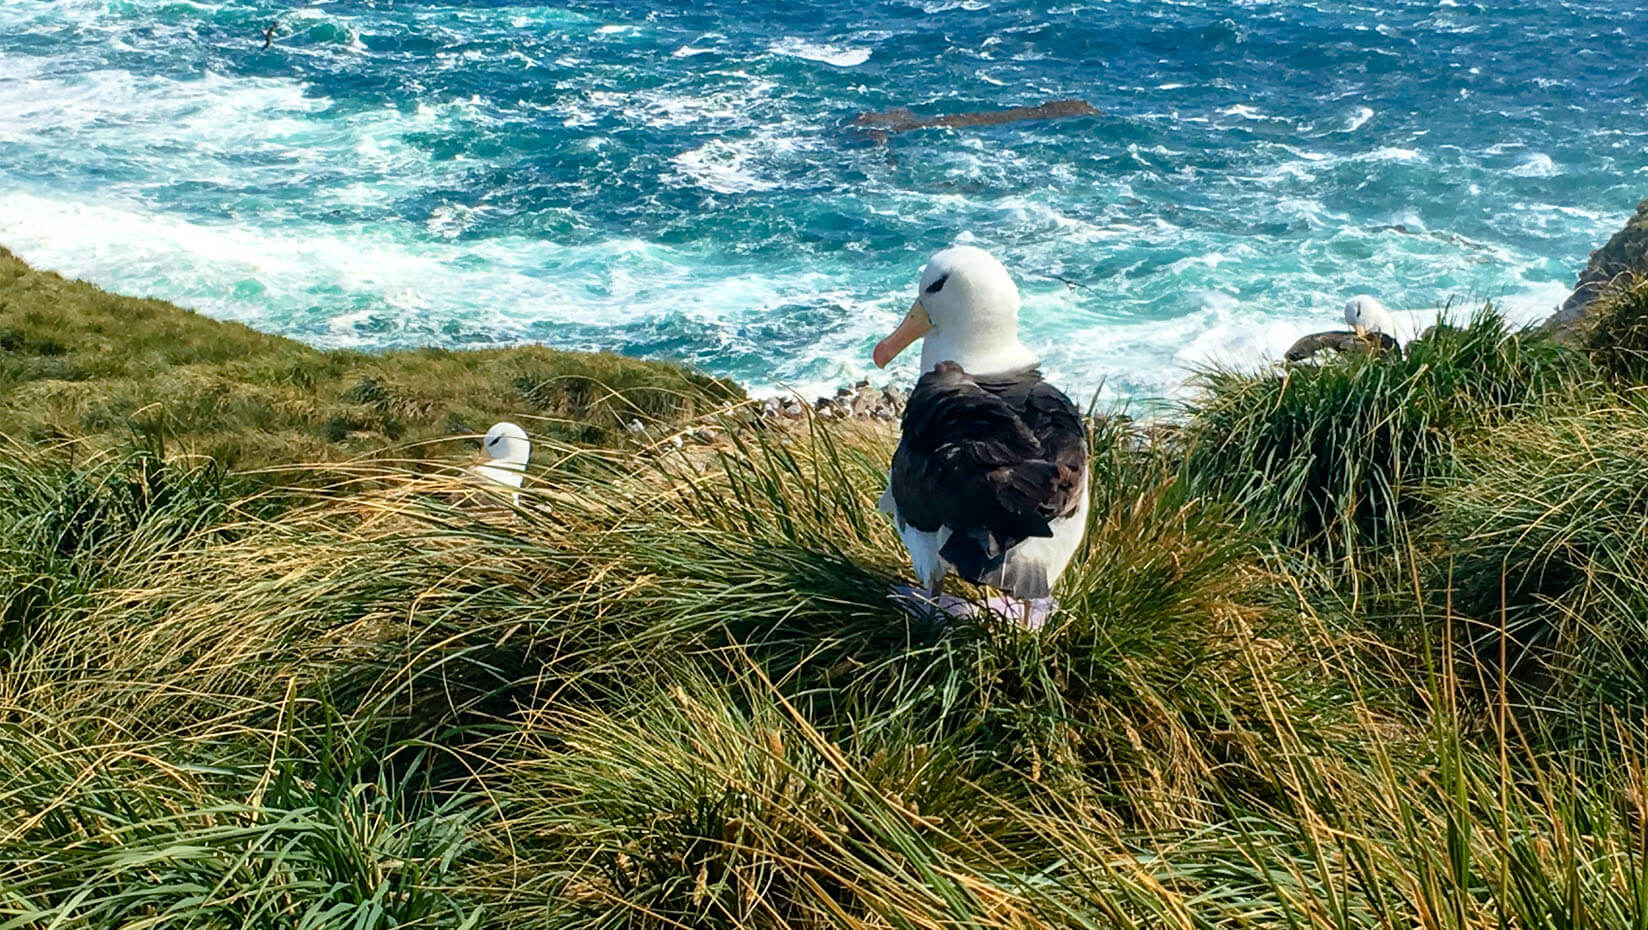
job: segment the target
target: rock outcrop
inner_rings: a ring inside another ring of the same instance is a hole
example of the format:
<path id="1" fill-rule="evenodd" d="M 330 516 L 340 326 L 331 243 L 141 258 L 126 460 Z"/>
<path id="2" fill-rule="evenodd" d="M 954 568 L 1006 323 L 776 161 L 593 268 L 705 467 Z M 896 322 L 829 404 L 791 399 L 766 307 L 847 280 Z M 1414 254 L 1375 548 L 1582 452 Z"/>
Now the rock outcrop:
<path id="1" fill-rule="evenodd" d="M 868 380 L 862 380 L 853 386 L 839 388 L 834 397 L 819 397 L 810 407 L 812 414 L 824 419 L 869 419 L 892 422 L 901 419 L 907 393 L 890 385 L 879 388 L 873 387 Z M 761 405 L 761 418 L 771 421 L 794 420 L 803 418 L 810 408 L 797 396 L 792 394 L 769 397 Z"/>
<path id="2" fill-rule="evenodd" d="M 1593 252 L 1587 265 L 1580 275 L 1576 288 L 1554 315 L 1545 322 L 1545 328 L 1560 334 L 1568 332 L 1585 316 L 1587 309 L 1608 286 L 1622 275 L 1648 273 L 1648 198 L 1638 205 L 1635 215 L 1600 248 Z"/>
<path id="3" fill-rule="evenodd" d="M 1003 124 L 1023 121 L 1097 115 L 1101 112 L 1086 101 L 1078 99 L 1063 99 L 1032 106 L 1022 106 L 996 110 L 968 112 L 930 117 L 921 117 L 902 107 L 882 112 L 866 112 L 855 118 L 853 124 L 877 141 L 884 141 L 888 134 L 932 127 L 962 128 Z"/>

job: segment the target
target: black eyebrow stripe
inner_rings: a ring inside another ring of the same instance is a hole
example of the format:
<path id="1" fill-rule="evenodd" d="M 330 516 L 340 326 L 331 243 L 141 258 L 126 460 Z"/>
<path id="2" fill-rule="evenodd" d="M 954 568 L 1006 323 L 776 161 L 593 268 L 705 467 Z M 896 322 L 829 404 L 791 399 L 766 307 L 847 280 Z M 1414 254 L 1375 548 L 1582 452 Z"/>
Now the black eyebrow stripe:
<path id="1" fill-rule="evenodd" d="M 926 293 L 935 293 L 941 290 L 948 278 L 948 273 L 939 278 L 926 288 Z"/>

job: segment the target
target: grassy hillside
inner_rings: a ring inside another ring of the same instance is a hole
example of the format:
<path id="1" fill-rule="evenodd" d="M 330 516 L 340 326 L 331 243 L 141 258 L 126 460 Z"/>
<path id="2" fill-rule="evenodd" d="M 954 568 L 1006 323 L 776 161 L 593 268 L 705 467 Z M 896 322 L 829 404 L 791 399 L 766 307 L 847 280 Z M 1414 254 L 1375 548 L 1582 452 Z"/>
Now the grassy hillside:
<path id="1" fill-rule="evenodd" d="M 907 570 L 897 536 L 873 506 L 884 485 L 890 437 L 820 420 L 801 430 L 740 433 L 709 458 L 605 447 L 537 468 L 519 509 L 382 460 L 355 467 L 373 479 L 275 499 L 218 468 L 136 452 L 73 466 L 24 444 L 0 454 L 0 927 L 1519 928 L 1648 926 L 1645 730 L 1648 570 L 1643 569 L 1648 402 L 1587 355 L 1484 314 L 1430 334 L 1403 359 L 1361 359 L 1275 374 L 1211 374 L 1174 429 L 1138 433 L 1122 420 L 1095 423 L 1090 534 L 1058 592 L 1063 609 L 1043 632 L 906 615 L 885 594 Z"/>
<path id="2" fill-rule="evenodd" d="M 426 349 L 380 353 L 324 351 L 240 325 L 215 321 L 164 302 L 116 296 L 90 285 L 31 268 L 0 248 L 0 432 L 30 443 L 84 442 L 95 448 L 138 446 L 209 457 L 231 466 L 335 460 L 396 447 L 396 455 L 451 455 L 451 448 L 422 446 L 426 441 L 485 431 L 497 419 L 515 419 L 542 435 L 576 442 L 603 443 L 622 422 L 670 420 L 719 406 L 741 395 L 737 387 L 670 366 L 602 354 L 567 353 L 539 347 L 470 351 Z"/>

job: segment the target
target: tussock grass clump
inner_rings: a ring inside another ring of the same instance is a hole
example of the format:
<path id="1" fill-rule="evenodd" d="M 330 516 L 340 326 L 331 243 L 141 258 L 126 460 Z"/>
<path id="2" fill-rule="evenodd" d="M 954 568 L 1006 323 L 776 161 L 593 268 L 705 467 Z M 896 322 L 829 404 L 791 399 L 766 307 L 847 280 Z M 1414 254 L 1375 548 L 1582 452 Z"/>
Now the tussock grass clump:
<path id="1" fill-rule="evenodd" d="M 419 443 L 485 431 L 497 419 L 521 419 L 541 435 L 584 443 L 608 443 L 627 421 L 671 422 L 709 412 L 744 396 L 737 386 L 671 365 L 626 359 L 612 354 L 562 352 L 537 346 L 470 351 L 422 349 L 381 352 L 324 351 L 236 324 L 215 321 L 164 302 L 123 297 L 31 268 L 0 247 L 0 432 L 22 441 L 72 445 L 82 454 L 132 446 L 206 457 L 236 468 L 346 459 L 400 444 L 399 454 L 445 456 L 449 451 Z"/>
<path id="2" fill-rule="evenodd" d="M 1489 307 L 1461 326 L 1443 321 L 1407 346 L 1402 357 L 1353 357 L 1318 366 L 1296 366 L 1256 375 L 1214 370 L 1197 376 L 1200 397 L 1188 408 L 1186 474 L 1195 487 L 1234 501 L 1279 528 L 1284 542 L 1309 546 L 1328 555 L 1347 556 L 1366 546 L 1392 542 L 1403 520 L 1424 507 L 1424 483 L 1451 471 L 1455 445 L 1462 436 L 1565 396 L 1585 373 L 1583 356 L 1530 329 L 1512 329 Z"/>
<path id="3" fill-rule="evenodd" d="M 758 680 L 703 677 L 689 672 L 672 687 L 639 689 L 633 703 L 608 712 L 546 708 L 529 716 L 511 738 L 503 781 L 513 804 L 492 833 L 516 880 L 499 893 L 540 904 L 508 910 L 504 924 L 525 927 L 737 927 L 798 928 L 905 923 L 936 925 L 961 915 L 990 913 L 1007 894 L 960 876 L 992 818 L 1003 819 L 990 794 L 959 775 L 945 746 L 904 744 L 866 733 L 833 741 L 812 727 L 794 706 Z"/>
<path id="4" fill-rule="evenodd" d="M 72 724 L 49 732 L 6 726 L 0 733 L 0 886 L 0 916 L 8 926 L 165 927 L 478 927 L 479 909 L 449 887 L 448 873 L 471 842 L 468 828 L 478 809 L 473 798 L 455 795 L 439 800 L 419 790 L 415 760 L 393 778 L 357 746 L 337 743 L 307 747 L 290 732 L 274 732 L 261 764 L 237 756 L 232 742 L 208 756 L 182 742 L 77 743 Z"/>
<path id="5" fill-rule="evenodd" d="M 1578 325 L 1578 338 L 1598 370 L 1617 382 L 1640 384 L 1648 382 L 1648 277 L 1627 274 L 1607 287 L 1587 309 L 1585 316 Z"/>
<path id="6" fill-rule="evenodd" d="M 1486 434 L 1464 450 L 1462 475 L 1434 495 L 1440 518 L 1435 530 L 1443 549 L 1440 583 L 1451 582 L 1452 609 L 1471 622 L 1468 636 L 1476 654 L 1494 664 L 1503 645 L 1512 675 L 1563 697 L 1554 707 L 1583 708 L 1597 700 L 1648 707 L 1648 472 L 1648 413 L 1639 405 L 1617 403 L 1553 417 L 1513 421 Z"/>
<path id="7" fill-rule="evenodd" d="M 811 725 L 831 736 L 867 729 L 897 730 L 920 742 L 963 740 L 958 763 L 1012 771 L 1045 786 L 1103 785 L 1119 819 L 1154 819 L 1204 791 L 1209 778 L 1241 778 L 1242 743 L 1227 737 L 1260 711 L 1241 682 L 1253 670 L 1236 656 L 1258 639 L 1284 635 L 1256 595 L 1266 576 L 1251 558 L 1250 540 L 1223 508 L 1189 497 L 1159 454 L 1135 451 L 1136 438 L 1112 427 L 1097 434 L 1097 454 L 1117 480 L 1097 493 L 1087 545 L 1061 586 L 1063 610 L 1044 633 L 1031 637 L 1004 621 L 946 623 L 908 614 L 891 601 L 888 589 L 907 570 L 891 525 L 873 510 L 885 482 L 886 437 L 824 430 L 788 440 L 758 435 L 726 450 L 712 463 L 614 469 L 608 478 L 568 478 L 567 493 L 555 495 L 551 521 L 531 511 L 513 543 L 531 565 L 564 564 L 574 591 L 537 595 L 535 610 L 553 609 L 557 642 L 585 644 L 553 661 L 558 673 L 577 679 L 564 687 L 605 696 L 628 681 L 670 678 L 658 657 L 716 663 L 730 652 L 759 667 Z M 1334 715 L 1305 701 L 1298 726 L 1308 731 Z M 1267 663 L 1286 662 L 1285 650 L 1274 640 Z"/>
<path id="8" fill-rule="evenodd" d="M 1643 688 L 1648 414 L 1619 396 L 1570 389 L 1585 360 L 1487 315 L 1435 330 L 1400 359 L 1353 359 L 1276 378 L 1213 373 L 1188 425 L 1147 435 L 1122 418 L 1094 420 L 1088 539 L 1057 589 L 1062 609 L 1036 633 L 997 618 L 949 619 L 907 611 L 888 595 L 910 570 L 892 525 L 876 511 L 894 438 L 876 424 L 809 421 L 794 428 L 728 430 L 718 446 L 589 448 L 598 433 L 541 429 L 521 502 L 439 463 L 395 460 L 347 421 L 329 441 L 373 455 L 332 467 L 292 466 L 300 490 L 267 491 L 287 470 L 248 476 L 152 453 L 64 460 L 21 444 L 0 455 L 0 927 L 1042 928 L 1635 927 L 1645 918 Z M 84 372 L 95 383 L 201 369 L 278 387 L 314 407 L 408 424 L 405 439 L 452 413 L 435 384 L 471 363 L 478 379 L 577 418 L 605 401 L 684 409 L 573 370 L 441 353 L 397 355 L 400 373 L 305 349 L 275 370 L 190 340 L 137 338 L 156 371 Z M 0 335 L 0 372 L 86 364 L 95 331 L 54 336 L 42 317 Z M 185 420 L 227 430 L 274 423 L 272 446 L 248 438 L 247 457 L 299 448 L 281 422 L 204 401 Z M 1570 722 L 1563 753 L 1549 753 L 1516 702 L 1533 696 Z M 1480 649 L 1444 663 L 1395 630 L 1435 631 L 1438 618 Z M 1503 620 L 1516 673 L 1537 695 L 1491 687 Z M 1347 582 L 1340 555 L 1364 559 Z"/>
<path id="9" fill-rule="evenodd" d="M 1144 447 L 1115 421 L 1095 431 L 1096 487 L 1088 545 L 1059 589 L 1064 610 L 1034 635 L 1001 623 L 913 618 L 887 599 L 888 584 L 906 572 L 895 534 L 875 512 L 891 437 L 843 423 L 796 433 L 745 434 L 718 451 L 561 450 L 525 489 L 523 506 L 443 477 L 358 464 L 342 482 L 264 512 L 227 484 L 191 527 L 107 564 L 70 622 L 52 626 L 0 669 L 0 915 L 23 926 L 243 926 L 794 927 L 1439 926 L 1473 928 L 1629 917 L 1635 909 L 1641 754 L 1614 735 L 1581 761 L 1540 756 L 1453 715 L 1459 696 L 1445 676 L 1389 680 L 1372 673 L 1308 598 L 1277 593 L 1310 587 L 1265 560 L 1228 503 L 1195 494 L 1167 449 Z"/>
<path id="10" fill-rule="evenodd" d="M 272 499 L 249 496 L 246 482 L 232 479 L 214 465 L 173 466 L 147 451 L 108 456 L 76 469 L 23 447 L 0 443 L 0 650 L 20 650 L 46 630 L 81 616 L 91 590 L 141 563 L 202 542 L 205 537 L 229 533 L 238 508 L 270 510 Z"/>
<path id="11" fill-rule="evenodd" d="M 1640 842 L 1644 815 L 1639 779 L 1645 774 L 1631 737 L 1616 743 L 1601 765 L 1538 753 L 1518 742 L 1502 755 L 1460 737 L 1472 724 L 1447 712 L 1448 690 L 1438 688 L 1414 696 L 1439 701 L 1438 713 L 1400 722 L 1422 734 L 1393 739 L 1393 721 L 1366 720 L 1356 745 L 1372 757 L 1310 751 L 1290 740 L 1283 719 L 1268 736 L 1275 751 L 1263 777 L 1277 797 L 1271 802 L 1231 794 L 1209 811 L 1209 822 L 1184 829 L 1121 836 L 1077 811 L 1049 810 L 1036 817 L 1042 838 L 1067 863 L 1056 892 L 1034 895 L 1050 920 L 1071 927 L 1241 927 L 1268 928 L 1423 927 L 1480 928 L 1567 926 L 1628 927 L 1644 919 Z"/>

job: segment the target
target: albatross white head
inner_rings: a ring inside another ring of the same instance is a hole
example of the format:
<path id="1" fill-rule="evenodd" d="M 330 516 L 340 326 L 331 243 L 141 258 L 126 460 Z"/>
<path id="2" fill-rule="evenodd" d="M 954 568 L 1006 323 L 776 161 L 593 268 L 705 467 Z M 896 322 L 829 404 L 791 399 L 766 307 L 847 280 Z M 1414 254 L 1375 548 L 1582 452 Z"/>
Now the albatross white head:
<path id="1" fill-rule="evenodd" d="M 1358 336 L 1364 336 L 1367 332 L 1382 333 L 1393 338 L 1398 338 L 1396 322 L 1391 312 L 1377 299 L 1369 295 L 1357 295 L 1349 300 L 1345 307 L 1345 322 L 1351 326 Z"/>
<path id="2" fill-rule="evenodd" d="M 1015 284 L 1001 263 L 981 248 L 957 245 L 932 255 L 921 275 L 918 296 L 902 323 L 875 347 L 873 358 L 877 367 L 883 367 L 918 338 L 923 340 L 921 369 L 928 372 L 941 362 L 954 361 L 971 375 L 990 375 L 1032 367 L 1040 360 L 1018 340 L 1017 331 L 1020 298 Z"/>
<path id="3" fill-rule="evenodd" d="M 517 488 L 522 486 L 526 467 L 530 456 L 530 443 L 526 433 L 520 426 L 508 421 L 498 423 L 491 427 L 484 438 L 482 446 L 488 461 L 476 468 L 477 472 L 492 481 Z"/>

